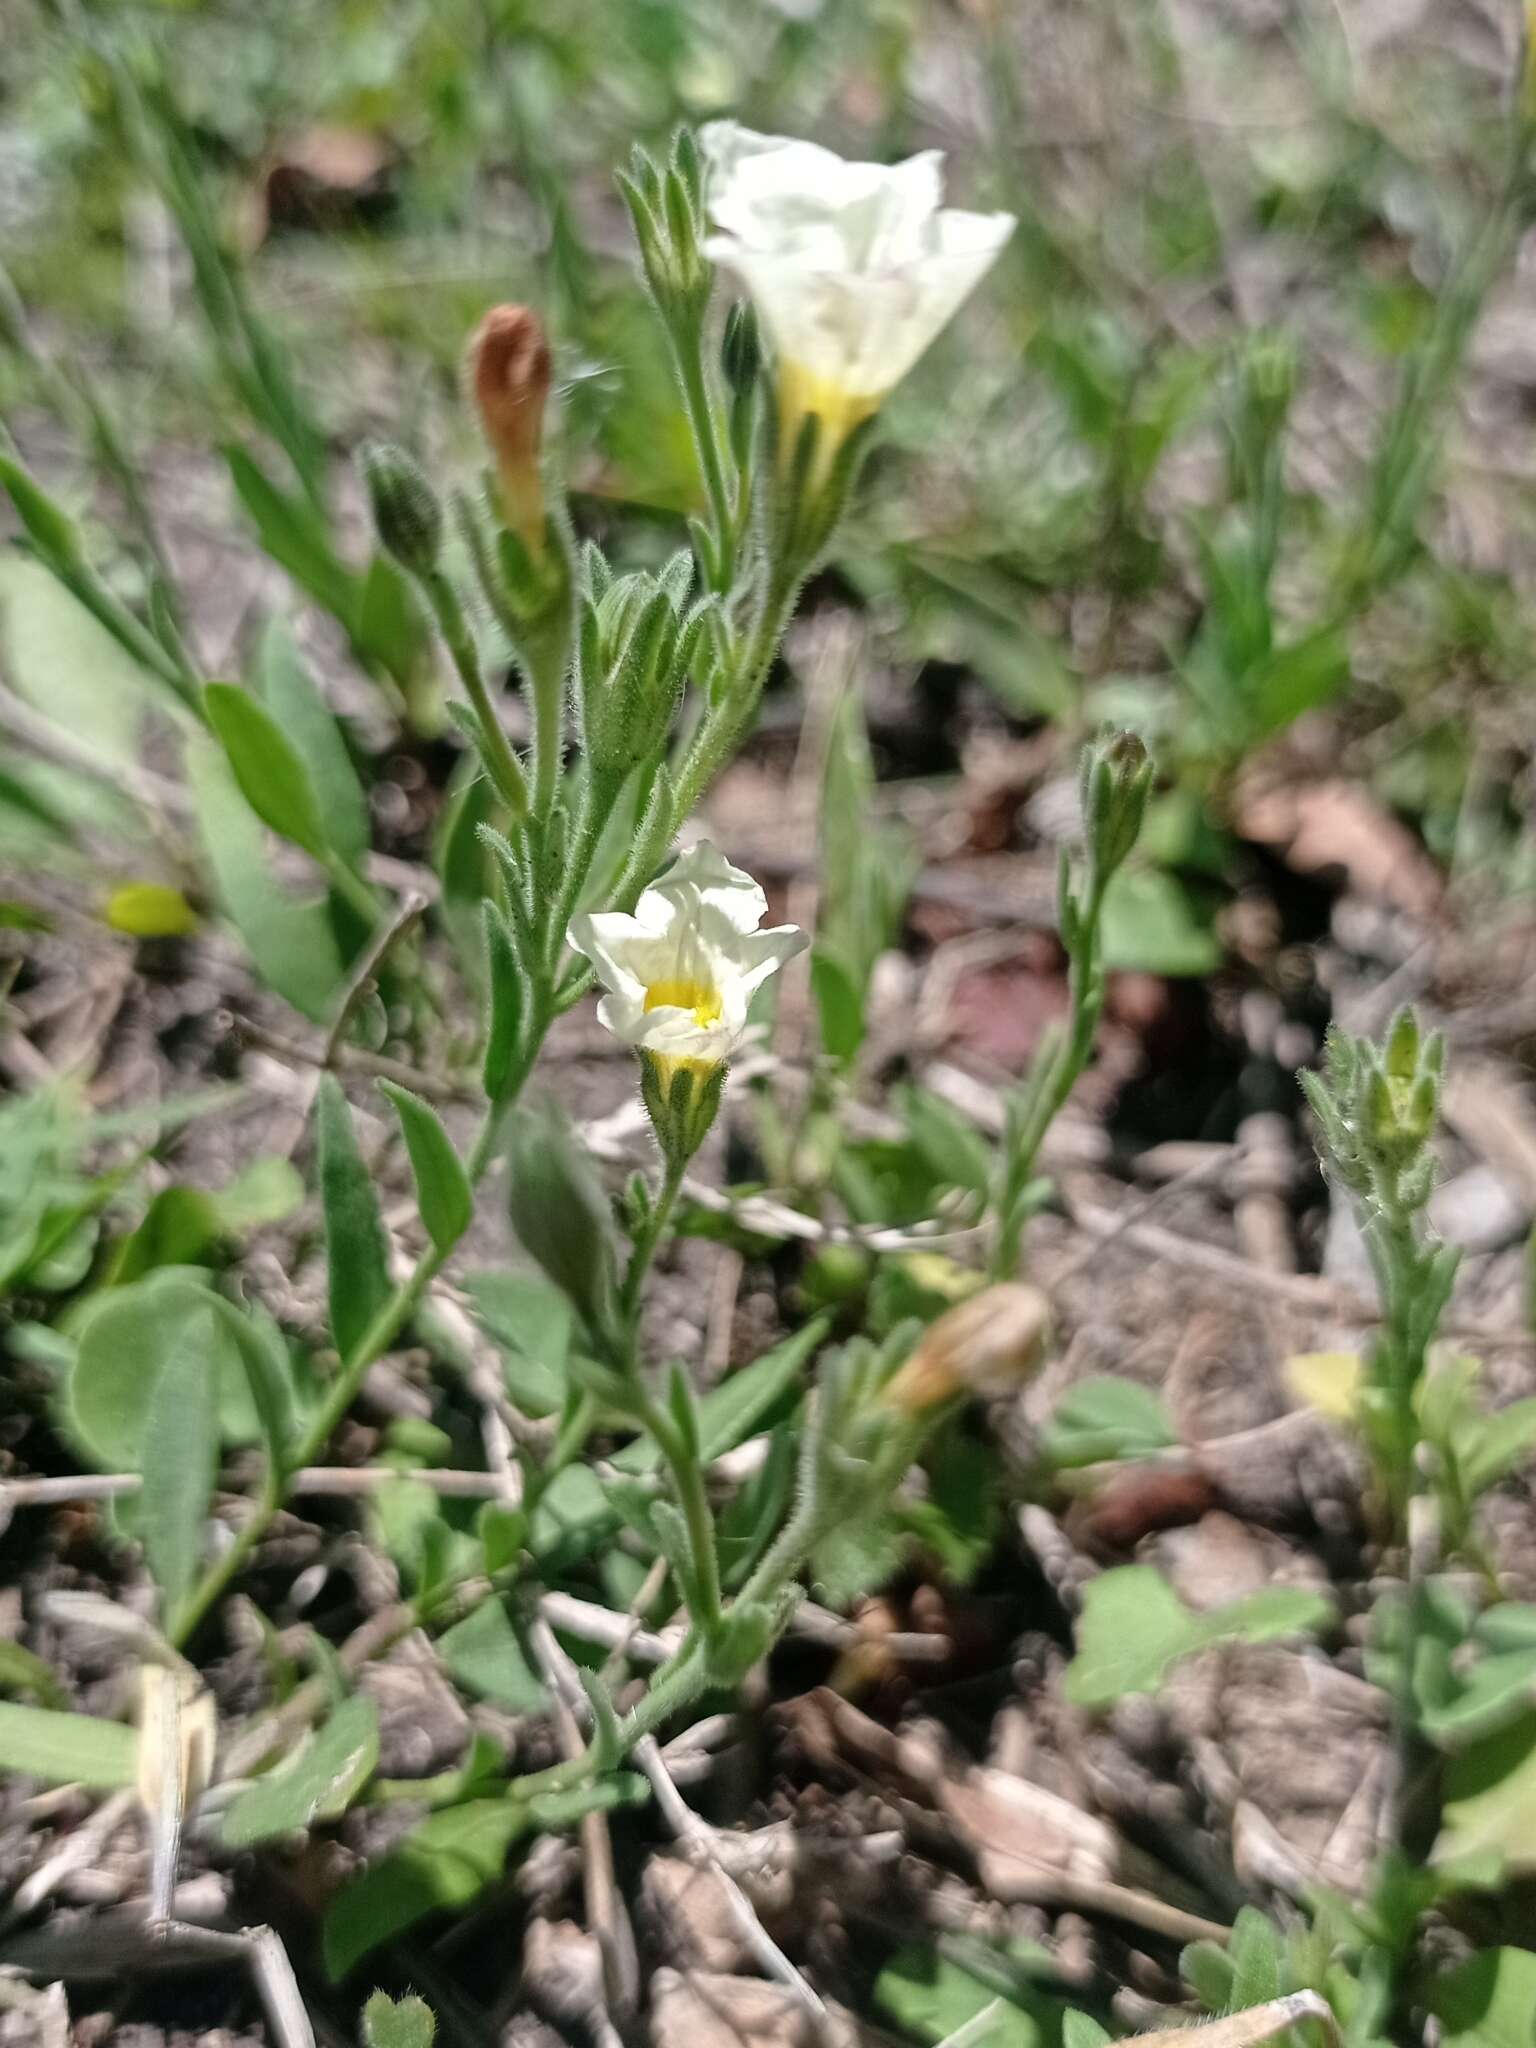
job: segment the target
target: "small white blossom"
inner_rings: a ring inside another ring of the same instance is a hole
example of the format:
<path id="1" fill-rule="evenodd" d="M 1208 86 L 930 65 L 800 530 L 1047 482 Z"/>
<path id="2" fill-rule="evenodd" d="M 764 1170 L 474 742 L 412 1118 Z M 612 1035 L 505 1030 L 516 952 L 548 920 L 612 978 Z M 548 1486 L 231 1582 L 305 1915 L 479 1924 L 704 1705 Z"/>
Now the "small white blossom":
<path id="1" fill-rule="evenodd" d="M 817 412 L 833 445 L 872 411 L 915 363 L 990 267 L 1016 224 L 1010 214 L 975 214 L 941 207 L 940 152 L 928 151 L 894 166 L 849 161 L 806 141 L 761 136 L 726 120 L 706 124 L 699 138 L 708 167 L 706 206 L 720 232 L 705 241 L 705 254 L 733 270 L 748 287 L 778 359 L 784 427 L 794 429 L 805 412 Z"/>
<path id="2" fill-rule="evenodd" d="M 599 1020 L 616 1036 L 662 1063 L 665 1074 L 683 1062 L 706 1072 L 728 1059 L 742 1040 L 751 996 L 771 975 L 808 945 L 806 935 L 795 926 L 758 929 L 768 907 L 763 890 L 749 875 L 731 865 L 706 841 L 681 856 L 640 898 L 635 913 L 583 913 L 573 918 L 568 936 L 571 947 L 591 961 L 606 991 L 598 1007 Z"/>

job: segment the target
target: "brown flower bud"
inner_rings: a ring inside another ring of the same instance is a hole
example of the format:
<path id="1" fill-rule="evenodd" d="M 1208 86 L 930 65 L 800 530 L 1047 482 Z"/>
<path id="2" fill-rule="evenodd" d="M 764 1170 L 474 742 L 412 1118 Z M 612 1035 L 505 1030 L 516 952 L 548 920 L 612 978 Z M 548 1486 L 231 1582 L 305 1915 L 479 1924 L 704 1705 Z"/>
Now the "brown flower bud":
<path id="1" fill-rule="evenodd" d="M 473 394 L 494 459 L 505 522 L 534 556 L 542 551 L 545 519 L 540 462 L 545 409 L 551 385 L 552 363 L 548 341 L 538 316 L 527 307 L 502 305 L 487 313 L 470 341 L 469 368 Z"/>
<path id="2" fill-rule="evenodd" d="M 912 1353 L 882 1390 L 881 1401 L 907 1416 L 917 1416 L 962 1393 L 993 1397 L 1013 1392 L 1029 1378 L 1043 1360 L 1050 1338 L 1051 1320 L 1048 1300 L 1038 1289 L 1020 1282 L 989 1286 L 946 1311 L 928 1327 Z"/>

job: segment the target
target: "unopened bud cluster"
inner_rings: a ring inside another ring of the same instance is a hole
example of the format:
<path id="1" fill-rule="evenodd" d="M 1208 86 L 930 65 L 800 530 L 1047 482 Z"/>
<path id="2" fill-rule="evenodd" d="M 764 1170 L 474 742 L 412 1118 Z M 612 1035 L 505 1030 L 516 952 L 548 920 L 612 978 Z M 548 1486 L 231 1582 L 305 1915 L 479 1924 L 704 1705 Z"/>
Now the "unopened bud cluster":
<path id="1" fill-rule="evenodd" d="M 1438 1114 L 1444 1074 L 1444 1041 L 1439 1033 L 1424 1034 L 1412 1009 L 1400 1010 L 1382 1047 L 1340 1031 L 1329 1032 L 1323 1073 L 1305 1073 L 1300 1077 L 1318 1122 L 1329 1168 L 1344 1186 L 1361 1197 L 1385 1197 L 1410 1212 L 1424 1207 L 1432 1190 L 1436 1163 L 1429 1144 Z"/>

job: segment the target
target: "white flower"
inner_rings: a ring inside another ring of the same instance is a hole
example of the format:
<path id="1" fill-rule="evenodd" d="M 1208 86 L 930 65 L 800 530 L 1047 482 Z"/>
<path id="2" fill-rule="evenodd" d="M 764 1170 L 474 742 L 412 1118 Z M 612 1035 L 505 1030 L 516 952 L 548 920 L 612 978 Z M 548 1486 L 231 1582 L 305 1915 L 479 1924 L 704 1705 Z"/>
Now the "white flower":
<path id="1" fill-rule="evenodd" d="M 907 373 L 990 267 L 1016 223 L 1006 214 L 984 215 L 941 208 L 940 152 L 927 151 L 895 166 L 850 162 L 811 142 L 758 135 L 726 120 L 706 124 L 699 139 L 708 165 L 706 207 L 720 231 L 704 243 L 705 254 L 735 271 L 751 293 L 778 358 L 783 425 L 794 430 L 805 412 L 817 412 L 834 447 Z"/>
<path id="2" fill-rule="evenodd" d="M 571 947 L 591 961 L 607 991 L 599 1004 L 598 1018 L 616 1036 L 657 1060 L 667 1078 L 684 1062 L 702 1074 L 727 1060 L 742 1040 L 751 996 L 770 976 L 808 945 L 807 936 L 794 925 L 759 930 L 768 905 L 763 890 L 749 875 L 731 865 L 706 841 L 681 856 L 640 898 L 635 913 L 583 913 L 573 918 L 568 936 Z"/>

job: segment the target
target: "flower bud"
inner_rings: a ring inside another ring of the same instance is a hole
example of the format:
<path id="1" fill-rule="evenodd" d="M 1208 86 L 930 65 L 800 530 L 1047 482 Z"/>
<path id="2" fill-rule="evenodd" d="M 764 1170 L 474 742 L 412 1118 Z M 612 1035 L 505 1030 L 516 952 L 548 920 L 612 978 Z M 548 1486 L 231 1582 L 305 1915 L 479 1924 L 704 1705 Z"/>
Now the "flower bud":
<path id="1" fill-rule="evenodd" d="M 697 1154 L 718 1114 L 726 1073 L 725 1063 L 653 1052 L 642 1047 L 640 1051 L 642 1098 L 664 1157 L 673 1165 L 684 1166 Z"/>
<path id="2" fill-rule="evenodd" d="M 406 452 L 393 444 L 372 442 L 365 445 L 360 458 L 376 530 L 382 547 L 410 573 L 424 577 L 435 571 L 440 556 L 443 534 L 443 517 L 439 500 L 419 467 Z"/>
<path id="3" fill-rule="evenodd" d="M 1134 847 L 1142 828 L 1153 779 L 1153 765 L 1143 742 L 1131 732 L 1115 732 L 1096 741 L 1084 751 L 1081 774 L 1081 796 L 1085 834 L 1099 875 L 1104 879 L 1118 869 Z"/>
<path id="4" fill-rule="evenodd" d="M 881 1391 L 881 1403 L 910 1418 L 923 1415 L 961 1393 L 993 1397 L 1016 1391 L 1041 1364 L 1051 1339 L 1050 1305 L 1041 1291 L 1024 1283 L 1002 1283 L 987 1288 L 946 1311 L 926 1330 L 914 1350 Z"/>
<path id="5" fill-rule="evenodd" d="M 761 332 L 755 311 L 749 303 L 737 302 L 731 306 L 726 316 L 721 344 L 721 366 L 726 383 L 735 398 L 749 393 L 756 381 L 762 365 Z"/>
<path id="6" fill-rule="evenodd" d="M 541 462 L 544 416 L 552 380 L 552 358 L 547 338 L 537 315 L 525 306 L 503 305 L 492 309 L 481 322 L 469 345 L 469 369 L 475 403 L 495 462 L 503 520 L 535 558 L 543 551 L 545 520 Z"/>

